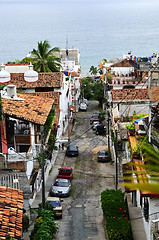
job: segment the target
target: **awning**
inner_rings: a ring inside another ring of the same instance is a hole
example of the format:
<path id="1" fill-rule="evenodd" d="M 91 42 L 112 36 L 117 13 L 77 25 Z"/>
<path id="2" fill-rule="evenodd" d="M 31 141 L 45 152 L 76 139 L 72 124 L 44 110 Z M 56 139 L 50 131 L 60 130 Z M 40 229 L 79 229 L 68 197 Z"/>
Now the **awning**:
<path id="1" fill-rule="evenodd" d="M 138 123 L 149 116 L 144 117 L 139 119 L 137 119 L 133 122 L 136 124 L 140 124 Z"/>

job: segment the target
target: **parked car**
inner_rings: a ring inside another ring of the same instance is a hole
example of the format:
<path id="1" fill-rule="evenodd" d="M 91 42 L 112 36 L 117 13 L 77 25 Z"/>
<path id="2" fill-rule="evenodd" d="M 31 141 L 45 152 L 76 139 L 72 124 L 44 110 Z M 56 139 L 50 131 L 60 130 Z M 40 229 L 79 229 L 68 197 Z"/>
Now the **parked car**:
<path id="1" fill-rule="evenodd" d="M 71 181 L 72 180 L 73 172 L 72 168 L 68 167 L 62 167 L 58 169 L 59 171 L 57 177 L 58 178 L 62 178 L 67 179 Z"/>
<path id="2" fill-rule="evenodd" d="M 79 152 L 78 151 L 78 147 L 75 145 L 71 145 L 67 147 L 66 152 L 66 156 L 73 157 L 74 156 L 78 156 Z"/>
<path id="3" fill-rule="evenodd" d="M 99 116 L 95 115 L 93 115 L 90 120 L 90 124 L 93 124 L 93 122 L 98 121 L 99 121 Z"/>
<path id="4" fill-rule="evenodd" d="M 110 160 L 110 156 L 108 151 L 99 151 L 98 154 L 98 162 L 109 162 Z"/>
<path id="5" fill-rule="evenodd" d="M 67 179 L 59 178 L 55 180 L 54 184 L 52 184 L 50 191 L 50 196 L 64 197 L 68 197 L 70 193 L 71 188 L 71 184 L 69 180 Z"/>
<path id="6" fill-rule="evenodd" d="M 93 116 L 99 116 L 100 114 L 100 112 L 95 112 L 94 111 Z"/>
<path id="7" fill-rule="evenodd" d="M 81 102 L 79 106 L 79 111 L 87 111 L 87 104 L 85 102 Z"/>
<path id="8" fill-rule="evenodd" d="M 100 125 L 100 122 L 98 121 L 94 121 L 92 124 L 92 128 L 95 132 L 97 125 Z"/>
<path id="9" fill-rule="evenodd" d="M 84 98 L 82 102 L 85 103 L 86 103 L 87 107 L 88 105 L 88 100 Z"/>
<path id="10" fill-rule="evenodd" d="M 105 135 L 106 133 L 106 127 L 103 125 L 100 124 L 96 126 L 96 134 L 99 135 Z"/>
<path id="11" fill-rule="evenodd" d="M 61 200 L 59 198 L 55 197 L 47 197 L 46 201 L 52 205 L 54 206 L 55 216 L 55 218 L 62 218 L 62 209 Z"/>

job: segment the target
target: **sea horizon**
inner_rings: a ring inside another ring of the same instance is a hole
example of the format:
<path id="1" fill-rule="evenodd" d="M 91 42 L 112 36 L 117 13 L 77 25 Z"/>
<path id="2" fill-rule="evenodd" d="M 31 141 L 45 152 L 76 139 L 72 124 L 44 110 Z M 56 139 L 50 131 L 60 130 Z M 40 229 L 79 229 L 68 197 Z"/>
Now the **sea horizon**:
<path id="1" fill-rule="evenodd" d="M 91 66 L 98 67 L 100 61 L 104 58 L 108 59 L 115 58 L 122 58 L 123 54 L 131 51 L 133 56 L 142 57 L 150 56 L 154 53 L 158 53 L 159 31 L 159 3 L 155 0 L 150 1 L 144 0 L 129 2 L 122 0 L 115 0 L 111 1 L 107 0 L 94 1 L 86 0 L 69 1 L 59 0 L 34 1 L 18 0 L 0 0 L 0 5 L 1 13 L 0 18 L 1 24 L 0 31 L 1 35 L 0 42 L 0 64 L 17 59 L 22 60 L 33 48 L 37 48 L 37 42 L 47 39 L 52 47 L 58 47 L 61 49 L 66 49 L 66 39 L 68 39 L 68 48 L 78 49 L 80 53 L 81 75 L 87 75 Z"/>

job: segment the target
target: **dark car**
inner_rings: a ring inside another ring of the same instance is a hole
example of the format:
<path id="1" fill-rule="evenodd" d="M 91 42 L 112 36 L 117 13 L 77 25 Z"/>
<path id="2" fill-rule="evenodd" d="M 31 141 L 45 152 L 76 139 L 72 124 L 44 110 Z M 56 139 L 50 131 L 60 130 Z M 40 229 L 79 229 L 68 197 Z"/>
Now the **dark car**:
<path id="1" fill-rule="evenodd" d="M 106 133 L 106 129 L 104 125 L 99 124 L 99 125 L 96 126 L 96 134 L 99 135 L 105 135 Z"/>
<path id="2" fill-rule="evenodd" d="M 66 156 L 72 157 L 77 156 L 78 156 L 78 147 L 75 145 L 71 145 L 67 147 L 66 152 Z"/>
<path id="3" fill-rule="evenodd" d="M 71 181 L 72 180 L 73 172 L 72 168 L 68 167 L 62 167 L 58 169 L 59 171 L 57 177 L 58 178 L 63 178 L 67 179 Z"/>
<path id="4" fill-rule="evenodd" d="M 90 120 L 90 124 L 93 124 L 94 121 L 99 121 L 99 115 L 93 115 Z"/>
<path id="5" fill-rule="evenodd" d="M 61 178 L 59 178 L 55 180 L 54 184 L 52 184 L 50 191 L 50 196 L 64 197 L 68 197 L 70 193 L 71 188 L 71 184 L 69 180 L 67 179 Z"/>
<path id="6" fill-rule="evenodd" d="M 109 162 L 110 160 L 110 156 L 108 151 L 99 151 L 98 154 L 98 162 Z"/>

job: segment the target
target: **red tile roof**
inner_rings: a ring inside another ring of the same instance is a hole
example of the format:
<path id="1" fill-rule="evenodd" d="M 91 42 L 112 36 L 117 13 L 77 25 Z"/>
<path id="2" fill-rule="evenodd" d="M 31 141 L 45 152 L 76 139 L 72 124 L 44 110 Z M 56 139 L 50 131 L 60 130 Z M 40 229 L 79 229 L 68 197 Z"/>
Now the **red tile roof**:
<path id="1" fill-rule="evenodd" d="M 113 89 L 111 90 L 112 94 L 112 99 L 113 101 L 128 100 L 144 100 L 149 99 L 148 90 L 146 89 Z"/>
<path id="2" fill-rule="evenodd" d="M 45 98 L 50 98 L 54 100 L 55 110 L 55 123 L 58 124 L 59 116 L 59 108 L 60 110 L 59 104 L 60 98 L 59 100 L 60 96 L 60 92 L 55 92 L 49 91 L 51 92 L 42 92 L 28 93 L 24 93 L 26 94 L 34 96 L 39 96 Z"/>
<path id="3" fill-rule="evenodd" d="M 49 73 L 40 73 L 38 74 L 38 78 L 39 78 L 37 82 L 33 83 L 29 83 L 24 80 L 24 73 L 11 73 L 11 82 L 10 80 L 9 84 L 13 84 L 17 86 L 17 88 L 29 88 L 46 87 L 53 87 L 60 88 L 62 86 L 63 82 L 63 78 L 64 74 L 60 72 L 53 72 Z"/>
<path id="4" fill-rule="evenodd" d="M 7 233 L 7 231 L 10 236 L 18 240 L 20 240 L 22 236 L 22 226 L 23 206 L 23 191 L 18 190 L 16 189 L 0 186 L 0 239 L 6 239 Z"/>
<path id="5" fill-rule="evenodd" d="M 71 77 L 79 77 L 81 75 L 79 73 L 75 72 L 71 72 Z"/>
<path id="6" fill-rule="evenodd" d="M 35 123 L 39 124 L 44 125 L 51 109 L 53 104 L 54 100 L 49 98 L 44 98 L 37 96 L 32 96 L 25 94 L 17 94 L 18 96 L 19 97 L 24 99 L 24 102 L 6 99 L 2 98 L 2 102 L 3 112 L 4 113 L 10 116 L 21 119 L 29 121 Z"/>

